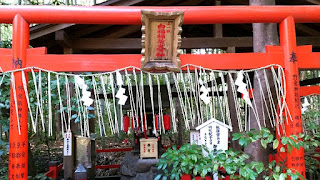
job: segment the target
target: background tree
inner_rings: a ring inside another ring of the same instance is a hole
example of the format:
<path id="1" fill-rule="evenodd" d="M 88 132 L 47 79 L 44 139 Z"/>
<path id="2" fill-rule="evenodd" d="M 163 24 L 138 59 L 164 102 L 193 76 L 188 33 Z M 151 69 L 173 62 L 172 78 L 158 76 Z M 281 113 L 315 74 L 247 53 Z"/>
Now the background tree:
<path id="1" fill-rule="evenodd" d="M 279 40 L 277 30 L 277 24 L 269 23 L 252 23 L 253 31 L 253 48 L 254 52 L 265 52 L 265 45 L 279 45 Z M 270 107 L 263 107 L 264 105 L 263 98 L 262 100 L 260 92 L 261 87 L 264 94 L 267 94 L 266 88 L 264 86 L 266 85 L 263 70 L 257 71 L 254 75 L 254 80 L 253 84 L 254 88 L 254 97 L 256 101 L 258 113 L 259 121 L 260 119 L 260 124 L 263 124 L 263 113 L 267 114 L 267 112 Z M 263 162 L 265 166 L 268 164 L 269 158 L 270 153 L 268 148 L 263 148 L 260 142 L 261 141 L 257 141 L 252 143 L 245 148 L 245 153 L 251 155 L 251 161 Z M 250 5 L 260 6 L 265 5 L 275 5 L 275 0 L 249 0 Z M 258 123 L 252 111 L 250 111 L 250 129 L 259 129 Z M 267 124 L 268 129 L 272 130 L 268 116 L 265 116 Z M 272 93 L 274 96 L 274 91 L 272 87 L 273 82 L 269 82 Z M 267 76 L 271 76 L 271 72 L 267 70 Z M 258 77 L 260 78 L 262 87 L 258 83 Z M 259 176 L 258 179 L 262 179 L 262 176 Z M 269 104 L 268 99 L 266 104 Z"/>

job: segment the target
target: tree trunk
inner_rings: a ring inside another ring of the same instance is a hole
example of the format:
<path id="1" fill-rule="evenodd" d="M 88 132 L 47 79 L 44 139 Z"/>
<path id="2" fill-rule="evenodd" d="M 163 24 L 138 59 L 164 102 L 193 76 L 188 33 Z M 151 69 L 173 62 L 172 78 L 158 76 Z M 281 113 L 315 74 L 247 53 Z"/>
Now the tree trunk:
<path id="1" fill-rule="evenodd" d="M 278 45 L 279 41 L 277 33 L 277 25 L 269 23 L 270 24 L 262 23 L 253 23 L 253 46 L 254 52 L 265 52 L 265 45 Z M 263 94 L 267 97 L 266 87 L 264 75 L 264 70 L 255 71 L 253 83 L 254 91 L 254 96 L 257 107 L 258 115 L 261 125 L 264 126 L 264 121 L 266 122 L 266 127 L 270 129 L 272 133 L 273 131 L 271 128 L 270 120 L 268 117 L 267 112 L 270 108 L 267 104 L 267 108 L 264 104 L 264 100 L 261 97 L 261 89 Z M 269 150 L 262 147 L 260 141 L 256 141 L 245 148 L 245 152 L 251 156 L 251 161 L 258 161 L 263 162 L 265 166 L 268 164 L 269 158 Z M 250 0 L 250 5 L 275 5 L 275 0 Z M 252 111 L 250 111 L 250 129 L 259 129 L 258 123 Z M 273 95 L 273 99 L 275 99 L 275 92 L 273 88 L 272 89 L 273 85 L 271 73 L 269 70 L 266 70 L 267 76 L 270 86 L 271 91 Z M 256 179 L 263 179 L 262 174 Z M 262 88 L 258 82 L 258 78 L 260 79 Z M 265 119 L 263 120 L 263 111 L 264 109 Z M 269 103 L 268 98 L 266 98 L 268 105 Z"/>
<path id="2" fill-rule="evenodd" d="M 35 167 L 35 162 L 33 158 L 33 154 L 30 147 L 30 143 L 28 143 L 28 175 L 34 177 L 35 177 L 37 173 L 37 169 Z"/>

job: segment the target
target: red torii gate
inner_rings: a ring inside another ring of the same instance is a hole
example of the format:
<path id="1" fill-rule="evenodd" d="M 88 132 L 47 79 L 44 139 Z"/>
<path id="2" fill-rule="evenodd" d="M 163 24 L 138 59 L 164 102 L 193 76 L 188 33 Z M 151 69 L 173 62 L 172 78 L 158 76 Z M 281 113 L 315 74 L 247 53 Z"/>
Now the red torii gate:
<path id="1" fill-rule="evenodd" d="M 140 67 L 141 55 L 46 55 L 46 48 L 37 48 L 29 49 L 29 23 L 52 23 L 56 24 L 67 23 L 90 24 L 141 24 L 141 10 L 160 11 L 168 12 L 173 11 L 184 11 L 184 24 L 244 23 L 280 23 L 280 46 L 266 46 L 266 53 L 217 54 L 205 55 L 198 55 L 186 54 L 180 56 L 181 64 L 194 64 L 208 68 L 225 70 L 230 69 L 251 69 L 273 64 L 278 64 L 284 67 L 286 79 L 287 102 L 293 121 L 285 125 L 287 135 L 302 133 L 302 127 L 300 103 L 300 90 L 298 69 L 320 69 L 319 53 L 314 53 L 311 46 L 296 46 L 295 23 L 311 23 L 320 22 L 320 6 L 222 6 L 190 7 L 186 6 L 180 7 L 119 7 L 115 6 L 109 7 L 76 7 L 70 6 L 66 7 L 48 6 L 0 6 L 0 23 L 13 23 L 13 34 L 12 49 L 0 49 L 0 66 L 4 71 L 35 66 L 54 71 L 110 71 L 129 66 Z M 17 103 L 18 114 L 14 103 L 11 103 L 10 114 L 10 130 L 9 140 L 10 144 L 9 161 L 9 179 L 27 179 L 28 159 L 28 108 L 23 88 L 21 72 L 15 72 L 15 88 L 18 96 L 22 97 Z M 287 167 L 295 169 L 305 176 L 304 149 L 298 150 L 294 149 L 287 160 Z M 316 86 L 304 87 L 303 95 L 311 94 L 320 92 L 320 88 Z M 19 115 L 21 136 L 18 132 L 18 124 L 16 119 Z M 291 55 L 296 55 L 296 61 L 290 61 Z M 11 92 L 11 102 L 14 102 L 13 96 Z M 19 169 L 16 168 L 19 163 Z"/>

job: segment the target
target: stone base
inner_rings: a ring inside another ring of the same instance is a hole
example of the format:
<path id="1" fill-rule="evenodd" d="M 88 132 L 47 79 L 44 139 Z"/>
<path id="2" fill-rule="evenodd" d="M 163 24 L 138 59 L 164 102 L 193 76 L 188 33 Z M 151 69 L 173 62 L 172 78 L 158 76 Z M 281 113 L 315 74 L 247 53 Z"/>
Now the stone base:
<path id="1" fill-rule="evenodd" d="M 158 163 L 158 159 L 140 159 L 139 155 L 129 152 L 130 153 L 126 153 L 120 168 L 121 176 L 122 174 L 121 180 L 151 180 L 155 178 L 161 171 L 157 169 L 156 164 Z"/>

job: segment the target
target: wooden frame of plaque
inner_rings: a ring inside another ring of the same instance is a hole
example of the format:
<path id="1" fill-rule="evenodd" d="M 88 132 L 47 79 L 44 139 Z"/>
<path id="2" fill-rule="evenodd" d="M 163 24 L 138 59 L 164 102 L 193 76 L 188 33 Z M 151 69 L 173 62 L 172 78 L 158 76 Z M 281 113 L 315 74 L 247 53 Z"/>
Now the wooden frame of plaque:
<path id="1" fill-rule="evenodd" d="M 142 22 L 142 50 L 141 69 L 146 70 L 162 70 L 167 69 L 171 71 L 179 71 L 180 69 L 179 49 L 181 44 L 181 34 L 182 30 L 181 25 L 182 25 L 184 12 L 181 11 L 177 12 L 156 12 L 141 10 Z"/>

